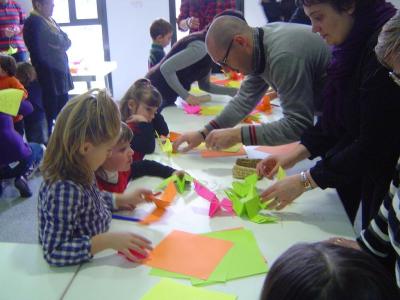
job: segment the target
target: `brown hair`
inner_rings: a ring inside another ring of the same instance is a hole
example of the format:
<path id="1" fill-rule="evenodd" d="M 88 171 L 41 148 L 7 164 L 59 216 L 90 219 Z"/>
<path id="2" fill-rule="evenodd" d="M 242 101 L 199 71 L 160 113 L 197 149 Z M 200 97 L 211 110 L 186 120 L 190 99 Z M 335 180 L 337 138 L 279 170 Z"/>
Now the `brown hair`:
<path id="1" fill-rule="evenodd" d="M 154 40 L 159 36 L 163 37 L 168 34 L 172 32 L 173 29 L 170 23 L 165 20 L 160 18 L 160 19 L 155 20 L 151 25 L 150 28 L 150 35 L 153 40 Z"/>
<path id="2" fill-rule="evenodd" d="M 128 142 L 130 143 L 133 138 L 133 133 L 131 129 L 129 127 L 125 122 L 121 122 L 121 129 L 119 139 L 117 143 L 118 144 Z"/>
<path id="3" fill-rule="evenodd" d="M 148 79 L 142 78 L 135 81 L 127 91 L 120 102 L 121 119 L 125 122 L 130 116 L 136 112 L 138 105 L 142 103 L 152 107 L 159 107 L 162 99 L 161 95 L 158 90 L 154 87 Z M 132 110 L 129 106 L 130 100 L 134 107 Z"/>
<path id="4" fill-rule="evenodd" d="M 83 185 L 91 184 L 94 178 L 94 172 L 90 168 L 79 151 L 85 142 L 89 142 L 95 145 L 103 144 L 113 140 L 120 134 L 120 126 L 121 122 L 118 107 L 105 90 L 94 89 L 89 91 L 70 100 L 61 111 L 57 118 L 53 133 L 50 138 L 41 169 L 44 179 L 52 183 L 58 180 L 70 180 Z"/>
<path id="5" fill-rule="evenodd" d="M 15 76 L 17 71 L 17 67 L 15 59 L 12 56 L 4 54 L 0 54 L 0 66 L 8 75 L 9 76 Z"/>
<path id="6" fill-rule="evenodd" d="M 34 68 L 30 63 L 26 62 L 21 62 L 17 64 L 17 68 L 16 75 L 17 79 L 26 87 L 33 81 L 37 79 L 37 76 L 36 72 Z"/>
<path id="7" fill-rule="evenodd" d="M 296 0 L 297 7 L 298 6 L 309 6 L 317 4 L 325 3 L 329 4 L 339 12 L 341 12 L 345 11 L 354 5 L 356 10 L 365 7 L 372 5 L 381 0 Z"/>

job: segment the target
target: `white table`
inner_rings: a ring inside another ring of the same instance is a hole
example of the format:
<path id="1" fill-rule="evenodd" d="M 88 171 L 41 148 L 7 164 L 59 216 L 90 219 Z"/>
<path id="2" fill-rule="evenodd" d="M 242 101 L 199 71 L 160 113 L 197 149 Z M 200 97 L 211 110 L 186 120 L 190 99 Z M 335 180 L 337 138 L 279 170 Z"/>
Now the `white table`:
<path id="1" fill-rule="evenodd" d="M 292 206 L 277 214 L 282 220 L 276 224 L 267 224 L 261 225 L 252 223 L 237 217 L 219 217 L 209 218 L 207 214 L 208 203 L 199 197 L 192 191 L 182 197 L 178 197 L 163 220 L 150 226 L 144 226 L 131 222 L 112 220 L 111 231 L 127 230 L 143 234 L 156 244 L 167 234 L 174 229 L 182 230 L 194 233 L 201 233 L 237 227 L 244 227 L 250 229 L 254 234 L 261 250 L 270 265 L 287 248 L 297 242 L 310 242 L 322 240 L 335 236 L 354 237 L 354 231 L 334 190 L 329 189 L 324 191 L 314 190 L 303 194 Z M 112 298 L 123 299 L 140 299 L 160 278 L 148 275 L 150 269 L 146 266 L 137 266 L 116 255 L 114 251 L 105 251 L 91 262 L 82 266 L 67 292 L 64 299 L 108 299 Z M 202 159 L 198 153 L 193 153 L 168 157 L 157 150 L 150 158 L 184 170 L 207 185 L 211 189 L 222 195 L 222 190 L 230 186 L 233 179 L 231 172 L 236 157 L 226 158 Z M 208 286 L 207 289 L 222 291 L 235 294 L 241 299 L 258 299 L 266 275 L 260 275 L 221 284 Z M 166 108 L 163 113 L 171 130 L 180 131 L 197 130 L 212 117 L 199 117 L 186 115 L 177 108 Z M 141 178 L 132 184 L 129 188 L 142 187 L 155 188 L 161 180 L 157 178 Z M 258 183 L 258 188 L 265 188 L 268 184 L 267 179 Z M 279 108 L 269 119 L 276 119 L 280 113 Z M 301 168 L 311 162 L 303 162 Z M 289 174 L 299 170 L 288 170 Z M 189 284 L 186 280 L 181 282 Z"/>
<path id="2" fill-rule="evenodd" d="M 105 62 L 100 62 L 95 65 L 91 65 L 79 67 L 76 72 L 71 74 L 72 80 L 76 82 L 81 81 L 85 81 L 88 90 L 92 88 L 92 82 L 104 79 L 105 81 L 105 86 L 109 91 L 110 87 L 108 75 L 117 68 L 117 61 L 103 61 Z"/>
<path id="3" fill-rule="evenodd" d="M 33 244 L 0 243 L 0 299 L 31 300 L 60 299 L 67 289 L 80 266 L 76 266 L 61 268 L 54 268 L 49 266 L 43 258 L 41 246 Z"/>

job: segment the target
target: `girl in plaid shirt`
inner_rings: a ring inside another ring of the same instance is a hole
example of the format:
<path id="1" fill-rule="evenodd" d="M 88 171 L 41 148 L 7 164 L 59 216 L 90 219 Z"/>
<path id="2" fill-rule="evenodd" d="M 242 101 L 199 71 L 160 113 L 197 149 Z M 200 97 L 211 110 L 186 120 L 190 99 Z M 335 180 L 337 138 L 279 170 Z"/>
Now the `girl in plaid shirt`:
<path id="1" fill-rule="evenodd" d="M 111 221 L 111 210 L 123 207 L 132 207 L 145 200 L 145 195 L 152 192 L 145 190 L 137 190 L 133 192 L 122 194 L 114 194 L 107 192 L 101 192 L 96 185 L 94 173 L 111 153 L 112 149 L 119 137 L 120 131 L 120 114 L 117 106 L 105 91 L 92 90 L 69 101 L 58 116 L 54 131 L 51 135 L 42 166 L 42 170 L 44 181 L 40 187 L 38 204 L 39 226 L 39 241 L 43 248 L 45 260 L 51 265 L 60 266 L 77 264 L 88 261 L 98 252 L 110 248 L 120 251 L 133 261 L 138 262 L 139 258 L 129 252 L 129 248 L 146 257 L 147 251 L 151 249 L 150 241 L 138 235 L 128 232 L 123 233 L 107 232 Z"/>

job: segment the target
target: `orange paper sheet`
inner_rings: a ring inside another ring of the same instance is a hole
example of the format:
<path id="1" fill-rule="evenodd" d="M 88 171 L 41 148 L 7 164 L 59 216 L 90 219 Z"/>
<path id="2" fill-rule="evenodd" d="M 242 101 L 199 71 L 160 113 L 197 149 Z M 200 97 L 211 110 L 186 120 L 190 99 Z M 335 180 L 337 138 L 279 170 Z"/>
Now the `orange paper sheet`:
<path id="1" fill-rule="evenodd" d="M 205 150 L 201 151 L 201 156 L 204 158 L 213 158 L 222 157 L 239 156 L 246 155 L 246 152 L 244 148 L 242 146 L 241 149 L 237 152 L 229 152 L 219 151 Z"/>
<path id="2" fill-rule="evenodd" d="M 234 244 L 230 241 L 222 240 L 175 230 L 169 234 L 166 238 L 159 243 L 151 253 L 149 259 L 144 263 L 149 266 L 206 280 L 211 274 L 225 255 Z"/>
<path id="3" fill-rule="evenodd" d="M 294 149 L 298 144 L 298 142 L 294 142 L 294 143 L 287 144 L 276 146 L 260 146 L 254 149 L 257 151 L 263 152 L 275 155 L 275 154 L 279 154 L 286 153 L 293 151 Z"/>
<path id="4" fill-rule="evenodd" d="M 177 193 L 177 191 L 175 185 L 173 181 L 171 181 L 167 186 L 164 192 L 161 197 L 161 199 L 158 199 L 153 196 L 152 199 L 156 205 L 158 207 L 152 211 L 147 217 L 140 222 L 140 224 L 150 224 L 158 221 L 161 219 L 165 212 L 166 207 L 171 204 Z"/>

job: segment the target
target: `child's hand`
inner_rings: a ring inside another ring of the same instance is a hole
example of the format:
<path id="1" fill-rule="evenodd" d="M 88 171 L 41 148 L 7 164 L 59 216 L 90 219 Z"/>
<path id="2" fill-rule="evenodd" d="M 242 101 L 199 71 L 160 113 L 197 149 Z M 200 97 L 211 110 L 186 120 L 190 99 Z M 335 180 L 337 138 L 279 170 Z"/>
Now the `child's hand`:
<path id="1" fill-rule="evenodd" d="M 186 98 L 186 102 L 190 104 L 191 105 L 199 105 L 199 104 L 211 101 L 211 97 L 210 95 L 206 95 L 198 96 L 190 95 Z"/>
<path id="2" fill-rule="evenodd" d="M 135 208 L 137 204 L 144 202 L 146 202 L 147 195 L 151 195 L 152 191 L 145 189 L 136 189 L 138 190 L 127 192 L 123 194 L 116 194 L 116 204 L 119 209 L 131 209 L 131 210 Z"/>
<path id="3" fill-rule="evenodd" d="M 136 123 L 140 122 L 144 122 L 148 123 L 149 122 L 144 116 L 136 114 L 132 115 L 126 120 L 126 123 L 132 123 L 132 122 Z"/>
<path id="4" fill-rule="evenodd" d="M 148 251 L 152 251 L 151 241 L 139 235 L 132 233 L 127 233 L 123 232 L 119 233 L 115 232 L 107 233 L 109 242 L 109 247 L 122 253 L 130 260 L 134 262 L 139 262 L 144 258 L 140 258 L 132 254 L 129 250 L 132 249 L 143 257 L 146 258 L 148 255 Z"/>

